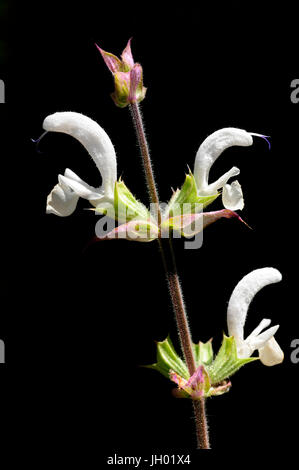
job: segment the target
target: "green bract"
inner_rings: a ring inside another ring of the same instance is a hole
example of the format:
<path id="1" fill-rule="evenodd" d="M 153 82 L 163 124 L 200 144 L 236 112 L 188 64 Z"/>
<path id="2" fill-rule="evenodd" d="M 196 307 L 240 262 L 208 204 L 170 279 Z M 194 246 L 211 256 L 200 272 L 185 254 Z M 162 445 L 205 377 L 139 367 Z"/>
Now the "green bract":
<path id="1" fill-rule="evenodd" d="M 186 176 L 185 181 L 181 189 L 177 189 L 174 193 L 167 206 L 164 213 L 164 217 L 173 217 L 181 214 L 186 212 L 186 207 L 185 205 L 189 204 L 190 208 L 189 212 L 192 214 L 200 211 L 206 207 L 210 204 L 218 197 L 219 193 L 213 195 L 205 196 L 198 196 L 195 180 L 193 175 L 190 171 Z"/>
<path id="2" fill-rule="evenodd" d="M 235 340 L 233 336 L 228 337 L 224 334 L 222 344 L 220 349 L 217 355 L 213 361 L 208 367 L 209 376 L 210 376 L 212 383 L 218 383 L 222 381 L 231 376 L 244 365 L 251 362 L 255 361 L 259 359 L 258 357 L 252 357 L 244 359 L 239 359 L 237 355 L 237 349 Z"/>
<path id="3" fill-rule="evenodd" d="M 115 182 L 114 189 L 114 196 L 112 200 L 108 201 L 103 197 L 103 201 L 96 206 L 95 211 L 112 219 L 116 220 L 121 224 L 113 230 L 107 235 L 106 239 L 119 238 L 145 242 L 152 241 L 158 238 L 168 238 L 172 232 L 176 232 L 180 237 L 190 238 L 202 231 L 205 227 L 221 218 L 229 218 L 236 217 L 240 220 L 242 220 L 235 212 L 225 209 L 212 212 L 202 212 L 202 209 L 212 202 L 218 195 L 203 197 L 198 197 L 195 193 L 196 189 L 193 174 L 186 175 L 186 180 L 181 190 L 177 191 L 172 198 L 165 211 L 162 212 L 162 218 L 161 225 L 158 225 L 156 218 L 141 202 L 137 200 L 127 187 L 122 180 Z"/>
<path id="4" fill-rule="evenodd" d="M 146 221 L 150 220 L 151 218 L 150 212 L 148 210 L 141 202 L 137 200 L 124 183 L 121 179 L 115 183 L 114 192 L 114 199 L 113 204 L 107 204 L 99 205 L 95 210 L 99 213 L 110 217 L 117 220 L 121 223 L 127 222 L 137 218 Z"/>
<path id="5" fill-rule="evenodd" d="M 114 206 L 117 220 L 122 221 L 129 221 L 136 218 L 141 219 L 147 221 L 151 219 L 150 213 L 146 207 L 141 203 L 137 200 L 126 186 L 122 180 L 119 180 L 115 185 L 115 191 Z"/>
<path id="6" fill-rule="evenodd" d="M 237 354 L 236 344 L 233 337 L 228 337 L 224 334 L 221 348 L 214 359 L 212 344 L 212 340 L 204 343 L 193 344 L 194 356 L 197 369 L 195 373 L 190 377 L 188 369 L 185 363 L 176 352 L 172 343 L 169 337 L 163 341 L 157 343 L 157 363 L 145 367 L 156 370 L 166 377 L 169 378 L 178 385 L 179 389 L 175 395 L 186 398 L 198 399 L 211 396 L 220 395 L 228 391 L 232 384 L 227 379 L 245 364 L 259 359 L 255 358 L 238 359 Z"/>
<path id="7" fill-rule="evenodd" d="M 157 362 L 154 364 L 146 366 L 145 367 L 151 368 L 156 370 L 169 379 L 169 374 L 171 370 L 176 371 L 182 378 L 189 379 L 189 374 L 188 369 L 184 361 L 180 358 L 176 352 L 172 343 L 168 336 L 163 342 L 157 342 Z"/>

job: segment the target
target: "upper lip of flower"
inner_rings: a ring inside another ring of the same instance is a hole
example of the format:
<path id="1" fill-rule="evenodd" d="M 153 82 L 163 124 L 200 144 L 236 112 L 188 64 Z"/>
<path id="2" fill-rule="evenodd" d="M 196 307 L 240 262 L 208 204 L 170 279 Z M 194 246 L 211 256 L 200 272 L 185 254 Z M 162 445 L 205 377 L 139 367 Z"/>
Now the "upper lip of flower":
<path id="1" fill-rule="evenodd" d="M 230 178 L 239 174 L 240 170 L 236 167 L 232 168 L 212 184 L 208 184 L 209 174 L 212 165 L 224 150 L 232 146 L 250 146 L 253 142 L 252 136 L 258 136 L 266 139 L 265 135 L 254 133 L 250 133 L 244 130 L 236 128 L 223 128 L 208 136 L 200 146 L 196 155 L 194 167 L 194 175 L 199 195 L 210 195 L 217 194 L 218 189 L 223 189 L 222 198 L 224 207 L 231 210 L 243 209 L 244 205 L 242 190 L 240 185 L 236 180 L 230 185 L 226 183 Z"/>
<path id="2" fill-rule="evenodd" d="M 59 112 L 49 116 L 44 120 L 43 127 L 46 131 L 62 132 L 70 135 L 77 139 L 86 149 L 96 165 L 102 177 L 102 185 L 96 189 L 86 183 L 71 170 L 66 169 L 64 175 L 58 175 L 58 184 L 54 187 L 47 200 L 47 212 L 62 216 L 70 215 L 75 209 L 79 197 L 89 200 L 95 207 L 101 202 L 113 202 L 114 194 L 114 187 L 117 175 L 115 150 L 109 137 L 99 124 L 86 116 L 75 112 Z"/>
<path id="3" fill-rule="evenodd" d="M 261 268 L 253 271 L 246 275 L 236 286 L 230 298 L 227 311 L 227 317 L 228 329 L 230 336 L 234 336 L 236 342 L 238 355 L 241 358 L 250 357 L 257 348 L 260 352 L 266 346 L 274 346 L 275 350 L 272 355 L 273 364 L 281 362 L 283 358 L 283 354 L 277 343 L 273 344 L 274 339 L 273 337 L 280 325 L 274 326 L 262 332 L 272 321 L 268 319 L 263 319 L 259 324 L 245 340 L 244 337 L 244 327 L 247 314 L 248 308 L 253 298 L 264 286 L 278 282 L 282 279 L 281 273 L 277 269 L 271 268 Z M 260 359 L 265 363 L 260 353 Z M 269 359 L 272 352 L 269 352 Z M 277 357 L 274 359 L 274 354 Z"/>

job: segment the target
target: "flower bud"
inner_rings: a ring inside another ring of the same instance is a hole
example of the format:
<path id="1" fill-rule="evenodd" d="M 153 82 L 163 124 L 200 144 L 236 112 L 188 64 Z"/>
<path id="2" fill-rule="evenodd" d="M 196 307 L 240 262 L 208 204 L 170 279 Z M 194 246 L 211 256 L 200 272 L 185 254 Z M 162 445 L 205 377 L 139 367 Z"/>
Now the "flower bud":
<path id="1" fill-rule="evenodd" d="M 96 45 L 102 56 L 107 66 L 113 75 L 114 78 L 115 90 L 111 95 L 114 102 L 118 107 L 125 107 L 131 103 L 143 101 L 146 93 L 146 89 L 143 85 L 143 73 L 141 65 L 137 63 L 135 63 L 133 58 L 130 45 L 131 38 L 121 55 L 121 59 L 112 54 L 105 51 Z"/>

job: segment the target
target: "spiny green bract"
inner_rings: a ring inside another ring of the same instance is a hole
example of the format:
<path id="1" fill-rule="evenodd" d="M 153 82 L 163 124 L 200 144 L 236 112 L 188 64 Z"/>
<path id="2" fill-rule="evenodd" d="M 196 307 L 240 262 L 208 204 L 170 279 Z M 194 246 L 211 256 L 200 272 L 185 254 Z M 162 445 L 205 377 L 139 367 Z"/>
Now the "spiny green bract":
<path id="1" fill-rule="evenodd" d="M 223 389 L 228 390 L 231 384 L 223 386 L 224 382 L 228 378 L 244 365 L 258 359 L 256 357 L 244 359 L 238 358 L 236 345 L 234 337 L 228 337 L 224 335 L 221 347 L 215 358 L 213 354 L 212 339 L 205 343 L 201 342 L 197 344 L 193 344 L 194 355 L 197 368 L 201 367 L 204 372 L 208 376 L 211 387 L 210 390 L 205 392 L 206 397 L 223 393 Z M 171 374 L 175 373 L 185 381 L 190 379 L 190 375 L 186 364 L 179 356 L 176 352 L 169 337 L 162 341 L 157 343 L 157 363 L 145 367 L 156 370 L 169 379 Z M 182 393 L 181 396 L 187 397 L 187 394 Z"/>
<path id="2" fill-rule="evenodd" d="M 219 193 L 209 196 L 199 196 L 198 193 L 194 177 L 190 170 L 190 173 L 186 175 L 185 181 L 181 189 L 177 189 L 174 193 L 167 206 L 164 213 L 164 217 L 173 217 L 182 213 L 186 213 L 186 205 L 184 209 L 184 205 L 188 204 L 191 206 L 187 213 L 195 213 L 201 211 L 215 200 L 219 195 Z"/>

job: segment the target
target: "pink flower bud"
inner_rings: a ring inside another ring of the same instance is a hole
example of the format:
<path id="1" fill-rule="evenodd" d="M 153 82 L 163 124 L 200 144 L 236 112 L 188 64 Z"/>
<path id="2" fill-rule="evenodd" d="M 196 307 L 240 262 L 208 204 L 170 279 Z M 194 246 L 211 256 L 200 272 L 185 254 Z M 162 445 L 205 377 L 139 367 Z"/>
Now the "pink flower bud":
<path id="1" fill-rule="evenodd" d="M 141 101 L 145 98 L 146 89 L 143 85 L 143 71 L 141 65 L 134 62 L 131 50 L 131 38 L 121 55 L 121 59 L 112 54 L 105 51 L 97 45 L 96 46 L 100 52 L 107 66 L 113 75 L 114 76 L 115 90 L 111 95 L 112 98 L 116 105 L 120 107 L 126 107 L 128 104 Z"/>

